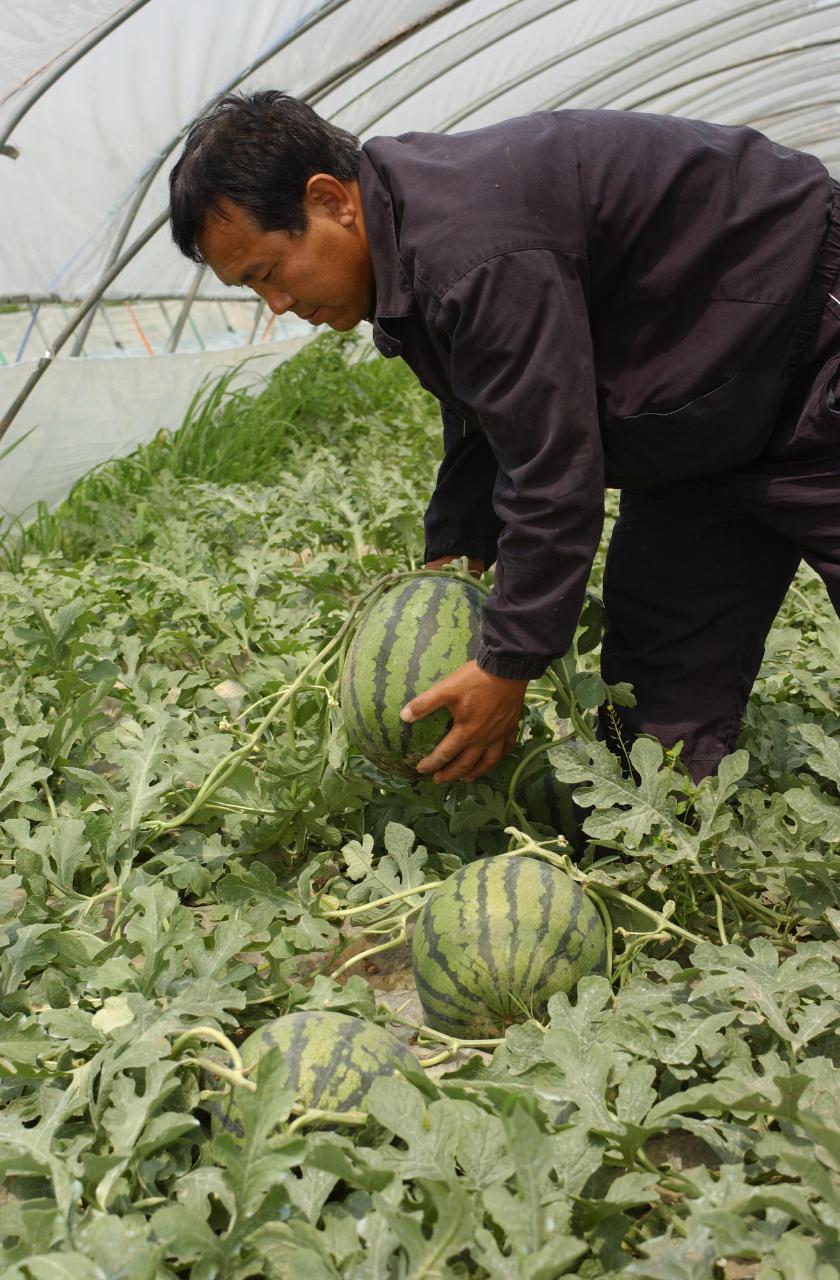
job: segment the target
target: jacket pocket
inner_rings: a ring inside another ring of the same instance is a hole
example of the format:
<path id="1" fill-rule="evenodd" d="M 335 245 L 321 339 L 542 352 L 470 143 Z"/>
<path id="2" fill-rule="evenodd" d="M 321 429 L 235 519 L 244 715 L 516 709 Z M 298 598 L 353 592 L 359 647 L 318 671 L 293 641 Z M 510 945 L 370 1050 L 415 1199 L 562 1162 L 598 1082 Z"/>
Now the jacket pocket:
<path id="1" fill-rule="evenodd" d="M 622 421 L 626 423 L 639 422 L 655 419 L 674 419 L 679 415 L 690 415 L 696 406 L 702 412 L 707 404 L 715 397 L 717 397 L 738 378 L 739 374 L 733 374 L 718 386 L 693 398 L 684 404 L 676 408 L 663 410 L 647 410 L 638 414 L 623 416 Z"/>
<path id="2" fill-rule="evenodd" d="M 647 411 L 607 422 L 603 429 L 607 481 L 608 485 L 641 487 L 713 473 L 736 466 L 757 455 L 763 448 L 771 431 L 781 392 L 775 379 L 747 378 L 736 372 L 714 388 L 673 409 Z"/>

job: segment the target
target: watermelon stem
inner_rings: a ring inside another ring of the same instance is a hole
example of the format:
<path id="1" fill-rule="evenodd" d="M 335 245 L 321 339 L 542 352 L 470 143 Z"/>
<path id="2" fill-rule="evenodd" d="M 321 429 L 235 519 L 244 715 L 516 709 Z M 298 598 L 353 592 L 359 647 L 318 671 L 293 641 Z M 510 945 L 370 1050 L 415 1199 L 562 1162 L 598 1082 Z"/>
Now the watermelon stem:
<path id="1" fill-rule="evenodd" d="M 183 826 L 202 808 L 240 764 L 250 756 L 266 730 L 315 670 L 325 671 L 339 656 L 342 644 L 362 606 L 378 591 L 396 578 L 390 573 L 379 579 L 357 598 L 340 630 L 311 660 L 288 687 L 275 696 L 268 710 L 255 729 L 240 748 L 230 753 L 212 769 L 188 806 L 179 814 L 167 821 L 144 824 L 152 839 Z M 246 717 L 250 714 L 250 708 L 242 714 Z"/>
<path id="2" fill-rule="evenodd" d="M 58 815 L 52 794 L 46 779 L 43 779 L 41 785 L 47 801 L 52 819 L 57 821 Z"/>
<path id="3" fill-rule="evenodd" d="M 419 905 L 407 912 L 400 918 L 397 932 L 393 937 L 382 943 L 364 950 L 352 956 L 329 975 L 334 979 L 360 962 L 374 955 L 393 949 L 406 942 L 406 922 L 419 909 Z"/>
<path id="4" fill-rule="evenodd" d="M 700 1195 L 696 1184 L 682 1175 L 678 1171 L 668 1167 L 663 1179 L 663 1168 L 657 1166 L 647 1155 L 643 1150 L 639 1150 L 635 1157 L 636 1161 L 642 1168 L 658 1177 L 663 1184 L 667 1179 L 667 1184 L 671 1187 L 690 1198 L 697 1199 Z"/>
<path id="5" fill-rule="evenodd" d="M 509 857 L 523 854 L 541 859 L 557 867 L 585 885 L 589 882 L 566 853 L 562 855 L 553 853 L 542 844 L 538 843 L 529 835 L 513 826 L 505 827 L 505 833 L 521 841 L 520 846 L 498 856 Z"/>
<path id="6" fill-rule="evenodd" d="M 224 1033 L 213 1027 L 201 1025 L 189 1029 L 178 1037 L 173 1043 L 171 1052 L 174 1057 L 192 1040 L 210 1040 L 225 1050 L 230 1060 L 230 1065 L 223 1064 L 214 1059 L 201 1056 L 189 1056 L 181 1059 L 182 1064 L 197 1066 L 228 1081 L 232 1084 L 244 1087 L 250 1091 L 256 1091 L 256 1085 L 245 1077 L 246 1069 L 238 1049 Z"/>
<path id="7" fill-rule="evenodd" d="M 636 940 L 625 947 L 615 968 L 612 975 L 613 982 L 622 985 L 628 972 L 631 963 L 639 951 L 643 950 L 648 943 L 654 941 L 666 941 L 669 935 L 660 931 L 653 930 L 636 936 Z"/>
<path id="8" fill-rule="evenodd" d="M 621 902 L 656 922 L 657 932 L 668 931 L 696 944 L 702 943 L 703 939 L 669 919 L 676 905 L 672 899 L 667 900 L 659 911 L 608 885 L 590 880 L 572 861 L 567 855 L 556 855 L 514 827 L 506 827 L 506 833 L 522 842 L 519 847 L 501 856 L 524 855 L 542 859 L 560 868 L 579 882 L 592 900 L 601 895 Z"/>
<path id="9" fill-rule="evenodd" d="M 205 808 L 210 812 L 226 813 L 249 814 L 272 817 L 276 816 L 278 810 L 261 808 L 249 805 L 240 805 L 218 801 L 206 805 Z"/>
<path id="10" fill-rule="evenodd" d="M 348 919 L 352 916 L 362 914 L 376 908 L 410 897 L 423 894 L 441 886 L 445 882 L 441 880 L 434 880 L 413 888 L 400 891 L 390 895 L 361 904 L 355 906 L 323 911 L 319 913 L 322 918 L 329 919 Z"/>
<path id="11" fill-rule="evenodd" d="M 257 1087 L 255 1083 L 245 1077 L 242 1071 L 227 1067 L 213 1059 L 202 1056 L 186 1057 L 180 1061 L 185 1065 L 193 1065 L 227 1080 L 232 1084 L 243 1087 L 252 1092 L 256 1092 Z"/>
<path id="12" fill-rule="evenodd" d="M 370 1119 L 364 1111 L 338 1111 L 313 1108 L 306 1110 L 287 1126 L 286 1134 L 291 1134 L 309 1124 L 321 1122 L 344 1125 L 364 1125 Z"/>
<path id="13" fill-rule="evenodd" d="M 520 821 L 527 825 L 527 820 L 521 808 L 517 803 L 515 797 L 520 780 L 525 770 L 532 761 L 556 744 L 553 739 L 536 746 L 526 753 L 513 772 L 508 788 L 506 807 L 506 815 L 514 812 Z"/>
<path id="14" fill-rule="evenodd" d="M 417 1040 L 418 1046 L 431 1040 L 437 1043 L 442 1043 L 446 1046 L 441 1052 L 424 1059 L 418 1059 L 423 1070 L 440 1065 L 449 1060 L 462 1050 L 471 1048 L 485 1050 L 497 1047 L 504 1042 L 504 1038 L 468 1039 L 463 1039 L 440 1032 L 424 1025 L 417 1028 Z"/>
<path id="15" fill-rule="evenodd" d="M 573 735 L 592 743 L 596 742 L 596 735 L 593 727 L 582 718 L 577 701 L 571 687 L 570 679 L 564 668 L 565 659 L 551 665 L 547 669 L 546 673 L 558 694 L 562 695 L 565 704 L 564 709 L 567 713 L 563 718 L 568 719 L 572 727 Z"/>
<path id="16" fill-rule="evenodd" d="M 604 927 L 606 948 L 606 976 L 611 982 L 613 978 L 614 946 L 614 936 L 611 918 L 605 904 L 600 898 L 597 893 L 593 893 L 588 885 L 584 885 L 584 891 L 599 913 Z"/>
<path id="17" fill-rule="evenodd" d="M 177 1055 L 185 1045 L 194 1039 L 206 1039 L 215 1043 L 224 1049 L 230 1057 L 234 1068 L 239 1071 L 243 1071 L 243 1061 L 235 1045 L 224 1033 L 210 1026 L 199 1025 L 191 1028 L 179 1036 L 172 1045 L 172 1054 Z"/>
<path id="18" fill-rule="evenodd" d="M 658 927 L 656 932 L 671 932 L 696 944 L 700 944 L 704 941 L 701 937 L 681 927 L 669 918 L 668 909 L 673 910 L 675 906 L 674 900 L 670 899 L 665 902 L 661 912 L 647 906 L 638 900 L 609 886 L 599 884 L 589 886 L 590 896 L 603 894 L 626 905 L 631 907 L 655 921 Z"/>
<path id="19" fill-rule="evenodd" d="M 739 910 L 745 910 L 764 923 L 774 926 L 786 926 L 796 922 L 792 917 L 780 914 L 773 911 L 765 905 L 747 897 L 733 886 L 725 883 L 721 885 L 721 892 L 727 896 Z"/>
<path id="20" fill-rule="evenodd" d="M 463 1048 L 492 1049 L 504 1043 L 504 1037 L 477 1039 L 463 1039 L 435 1029 L 425 1024 L 418 1024 L 408 1019 L 400 1017 L 398 1011 L 389 1010 L 389 1022 L 414 1030 L 418 1046 L 429 1041 L 438 1044 L 445 1044 L 449 1052 L 447 1057 Z M 422 1066 L 435 1065 L 436 1060 L 430 1059 L 420 1060 Z"/>
<path id="21" fill-rule="evenodd" d="M 723 900 L 720 894 L 716 890 L 707 876 L 701 875 L 701 879 L 707 889 L 714 899 L 716 920 L 720 942 L 724 946 L 728 945 L 729 940 L 726 931 L 723 918 Z"/>
<path id="22" fill-rule="evenodd" d="M 422 1035 L 424 1042 L 430 1039 L 439 1043 L 445 1043 L 454 1050 L 462 1048 L 494 1048 L 505 1042 L 503 1037 L 466 1039 L 453 1036 L 435 1030 L 425 1025 L 421 1025 L 418 1029 L 418 1044 Z"/>
<path id="23" fill-rule="evenodd" d="M 76 912 L 80 912 L 80 918 L 84 917 L 95 903 L 117 895 L 122 891 L 122 885 L 118 884 L 109 886 L 93 895 L 86 895 L 79 893 L 68 886 L 61 885 L 62 890 L 69 896 L 79 899 L 77 903 L 65 909 L 63 913 L 65 917 Z M 17 865 L 14 861 L 10 860 L 10 865 Z"/>
<path id="24" fill-rule="evenodd" d="M 241 712 L 232 720 L 226 721 L 232 729 L 240 722 L 245 720 L 249 716 L 261 705 L 271 701 L 277 697 L 277 691 L 271 693 L 263 696 L 250 705 Z M 300 688 L 297 692 L 323 692 L 329 694 L 331 691 L 329 686 L 315 683 L 310 686 Z M 226 723 L 223 719 L 222 723 Z"/>

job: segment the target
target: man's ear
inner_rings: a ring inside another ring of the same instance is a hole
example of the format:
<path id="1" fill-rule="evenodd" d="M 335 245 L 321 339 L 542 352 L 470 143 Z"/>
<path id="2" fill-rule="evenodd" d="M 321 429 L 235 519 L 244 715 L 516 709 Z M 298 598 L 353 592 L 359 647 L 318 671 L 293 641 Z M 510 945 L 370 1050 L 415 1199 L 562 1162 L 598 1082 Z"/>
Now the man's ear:
<path id="1" fill-rule="evenodd" d="M 352 225 L 358 218 L 358 195 L 350 185 L 330 174 L 319 173 L 309 176 L 304 193 L 304 209 L 310 216 L 314 213 L 325 214 L 332 219 L 346 226 Z"/>

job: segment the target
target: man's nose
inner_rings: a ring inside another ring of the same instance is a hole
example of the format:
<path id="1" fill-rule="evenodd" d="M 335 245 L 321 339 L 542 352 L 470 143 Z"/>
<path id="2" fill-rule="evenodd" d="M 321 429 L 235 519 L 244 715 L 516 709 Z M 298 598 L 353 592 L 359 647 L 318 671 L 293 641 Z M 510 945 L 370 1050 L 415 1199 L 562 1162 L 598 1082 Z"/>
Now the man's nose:
<path id="1" fill-rule="evenodd" d="M 293 297 L 282 290 L 274 289 L 265 291 L 264 298 L 266 303 L 271 311 L 275 314 L 279 316 L 284 314 L 292 308 L 294 301 Z"/>

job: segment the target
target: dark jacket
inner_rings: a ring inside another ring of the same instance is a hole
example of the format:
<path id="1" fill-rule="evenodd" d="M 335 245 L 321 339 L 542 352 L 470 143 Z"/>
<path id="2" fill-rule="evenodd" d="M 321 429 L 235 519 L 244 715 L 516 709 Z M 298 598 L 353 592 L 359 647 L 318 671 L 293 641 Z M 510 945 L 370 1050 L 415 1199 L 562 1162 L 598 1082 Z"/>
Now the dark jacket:
<path id="1" fill-rule="evenodd" d="M 829 275 L 818 268 L 831 205 L 830 177 L 816 158 L 778 146 L 753 130 L 621 111 L 565 111 L 537 114 L 460 135 L 413 134 L 371 140 L 362 149 L 361 188 L 376 285 L 374 340 L 384 356 L 401 355 L 443 406 L 445 454 L 426 520 L 427 558 L 455 552 L 497 561 L 496 583 L 486 607 L 481 666 L 504 677 L 534 677 L 570 644 L 603 523 L 603 485 L 647 486 L 730 468 L 760 453 L 772 428 L 781 398 L 828 291 Z"/>

